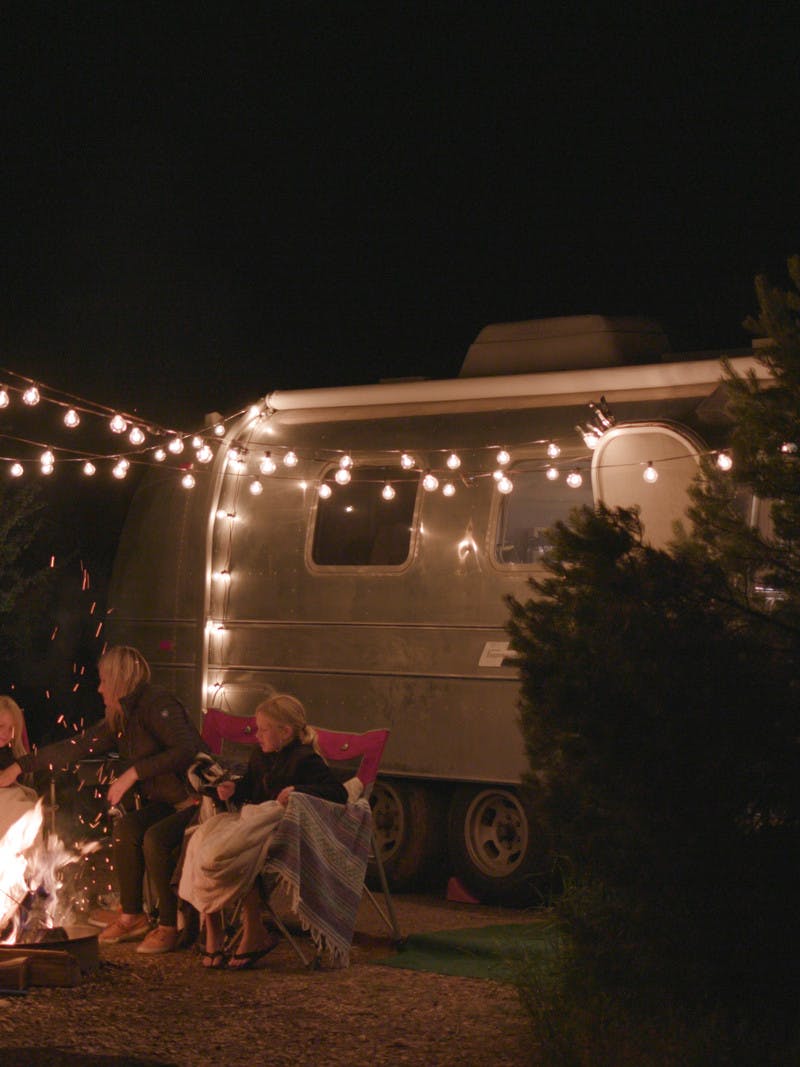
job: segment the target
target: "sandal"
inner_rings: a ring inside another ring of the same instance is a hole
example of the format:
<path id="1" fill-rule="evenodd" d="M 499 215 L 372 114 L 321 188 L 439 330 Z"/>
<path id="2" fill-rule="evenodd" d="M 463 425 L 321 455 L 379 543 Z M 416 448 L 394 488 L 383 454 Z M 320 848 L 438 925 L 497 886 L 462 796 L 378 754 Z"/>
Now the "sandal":
<path id="1" fill-rule="evenodd" d="M 217 950 L 212 952 L 203 951 L 201 955 L 202 965 L 205 969 L 224 969 L 227 964 L 227 955 L 221 950 Z"/>
<path id="2" fill-rule="evenodd" d="M 280 937 L 276 934 L 273 934 L 271 942 L 265 947 L 247 952 L 241 953 L 235 953 L 229 957 L 228 969 L 232 971 L 242 971 L 246 970 L 259 969 L 256 964 L 276 948 L 280 941 Z M 241 961 L 238 965 L 234 965 L 233 961 Z"/>

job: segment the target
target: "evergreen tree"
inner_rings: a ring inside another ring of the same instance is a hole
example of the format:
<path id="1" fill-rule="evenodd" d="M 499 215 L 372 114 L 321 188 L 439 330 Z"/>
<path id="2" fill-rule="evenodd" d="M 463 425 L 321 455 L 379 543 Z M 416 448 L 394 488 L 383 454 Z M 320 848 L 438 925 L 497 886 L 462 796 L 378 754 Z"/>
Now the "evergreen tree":
<path id="1" fill-rule="evenodd" d="M 715 1039 L 737 1063 L 758 1051 L 762 1062 L 772 1062 L 765 1041 L 784 1050 L 785 1030 L 796 1026 L 800 977 L 796 949 L 800 936 L 794 888 L 800 883 L 800 661 L 798 524 L 800 504 L 796 445 L 800 440 L 800 335 L 797 293 L 780 293 L 758 278 L 759 317 L 751 325 L 772 342 L 756 351 L 774 378 L 769 388 L 724 368 L 733 420 L 731 473 L 707 463 L 693 495 L 692 525 L 667 552 L 646 545 L 636 511 L 582 508 L 554 529 L 547 578 L 532 582 L 534 596 L 525 603 L 510 599 L 512 645 L 521 655 L 521 720 L 530 762 L 530 784 L 538 819 L 562 860 L 567 890 L 557 907 L 568 944 L 552 1026 L 570 997 L 624 1005 L 627 1013 L 704 1013 L 719 1026 Z M 756 491 L 769 519 L 753 529 L 744 502 Z M 800 285 L 800 259 L 792 259 L 789 271 Z"/>

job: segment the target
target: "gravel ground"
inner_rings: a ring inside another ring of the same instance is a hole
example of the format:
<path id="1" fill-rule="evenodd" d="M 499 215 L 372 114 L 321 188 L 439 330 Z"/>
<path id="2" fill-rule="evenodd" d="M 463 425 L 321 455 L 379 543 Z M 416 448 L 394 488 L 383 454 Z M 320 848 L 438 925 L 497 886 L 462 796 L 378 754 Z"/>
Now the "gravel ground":
<path id="1" fill-rule="evenodd" d="M 102 947 L 100 968 L 75 988 L 34 988 L 24 996 L 0 999 L 0 1064 L 4 1067 L 47 1065 L 157 1064 L 181 1067 L 252 1065 L 352 1065 L 356 1064 L 495 1065 L 521 1065 L 538 1063 L 531 1028 L 512 986 L 487 980 L 449 977 L 384 967 L 376 962 L 394 951 L 385 928 L 366 899 L 361 906 L 349 969 L 305 971 L 285 941 L 270 956 L 265 969 L 243 973 L 205 970 L 194 950 L 153 957 L 140 956 L 131 945 Z M 453 903 L 429 897 L 409 896 L 395 898 L 401 929 L 405 934 L 519 921 L 532 916 L 519 911 Z"/>

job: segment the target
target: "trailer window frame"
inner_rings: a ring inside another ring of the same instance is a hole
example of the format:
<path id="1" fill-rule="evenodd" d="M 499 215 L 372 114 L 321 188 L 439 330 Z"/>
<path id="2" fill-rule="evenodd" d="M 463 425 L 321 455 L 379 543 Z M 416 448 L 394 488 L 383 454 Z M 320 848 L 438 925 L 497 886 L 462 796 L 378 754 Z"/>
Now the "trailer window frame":
<path id="1" fill-rule="evenodd" d="M 396 463 L 375 461 L 357 463 L 351 469 L 351 481 L 343 487 L 334 480 L 339 466 L 331 464 L 322 470 L 318 485 L 326 484 L 333 490 L 329 499 L 322 499 L 317 491 L 308 519 L 306 546 L 306 562 L 310 571 L 321 574 L 360 572 L 398 574 L 407 570 L 413 563 L 416 551 L 421 475 L 418 470 L 406 471 L 399 469 Z M 341 513 L 333 508 L 356 508 L 363 522 L 350 539 L 341 536 L 347 524 Z M 380 492 L 386 483 L 392 484 L 396 494 L 393 500 L 384 500 Z M 407 549 L 401 559 L 402 545 Z M 378 521 L 394 517 L 394 521 Z"/>
<path id="2" fill-rule="evenodd" d="M 548 546 L 542 537 L 543 532 L 559 521 L 565 521 L 573 508 L 586 504 L 594 507 L 594 497 L 589 466 L 585 452 L 576 450 L 573 454 L 566 450 L 552 463 L 539 453 L 535 454 L 515 453 L 514 461 L 506 473 L 515 486 L 511 493 L 503 494 L 494 486 L 487 531 L 487 556 L 493 568 L 505 574 L 542 572 L 545 568 L 544 559 Z M 563 498 L 564 506 L 558 507 L 550 517 L 538 522 L 524 524 L 519 521 L 517 533 L 508 533 L 507 515 L 511 507 L 520 507 L 520 491 L 528 480 L 536 485 L 540 478 L 545 505 L 549 496 Z M 583 478 L 582 487 L 575 489 L 566 487 L 565 478 L 577 466 Z M 554 483 L 547 479 L 545 472 L 550 464 L 559 470 L 559 477 Z M 501 543 L 509 555 L 517 558 L 500 559 Z"/>

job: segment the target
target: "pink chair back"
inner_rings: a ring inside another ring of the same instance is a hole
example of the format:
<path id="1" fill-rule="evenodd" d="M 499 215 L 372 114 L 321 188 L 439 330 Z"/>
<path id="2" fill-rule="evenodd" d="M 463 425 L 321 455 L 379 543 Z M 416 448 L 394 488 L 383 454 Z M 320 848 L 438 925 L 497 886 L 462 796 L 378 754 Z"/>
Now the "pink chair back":
<path id="1" fill-rule="evenodd" d="M 238 745 L 257 743 L 256 728 L 256 720 L 254 716 L 238 716 L 226 713 L 216 708 L 208 708 L 205 713 L 202 726 L 201 737 L 214 755 L 222 755 L 225 741 Z"/>

